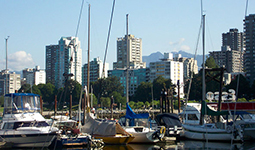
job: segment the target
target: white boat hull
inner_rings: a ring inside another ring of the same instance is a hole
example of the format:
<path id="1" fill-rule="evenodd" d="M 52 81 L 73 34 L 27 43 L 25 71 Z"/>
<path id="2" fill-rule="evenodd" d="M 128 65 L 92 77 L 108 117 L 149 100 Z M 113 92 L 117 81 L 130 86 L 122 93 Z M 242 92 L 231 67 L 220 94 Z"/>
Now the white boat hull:
<path id="1" fill-rule="evenodd" d="M 56 137 L 56 136 L 55 132 L 54 134 L 25 134 L 7 135 L 1 135 L 1 138 L 7 143 L 12 143 L 10 144 L 14 147 L 48 147 Z"/>
<path id="2" fill-rule="evenodd" d="M 235 139 L 232 133 L 233 132 L 227 132 L 227 131 L 223 129 L 211 128 L 207 128 L 197 125 L 198 126 L 188 125 L 183 125 L 184 131 L 184 136 L 187 138 L 197 140 L 202 140 L 219 141 L 228 141 L 235 140 L 240 140 L 240 138 L 238 139 L 238 137 L 236 138 Z"/>
<path id="3" fill-rule="evenodd" d="M 152 134 L 155 132 L 148 132 L 144 133 L 146 132 L 135 133 L 129 132 L 131 134 L 135 137 L 130 143 L 155 143 L 159 141 L 159 139 L 152 139 Z"/>
<path id="4" fill-rule="evenodd" d="M 134 139 L 129 143 L 156 143 L 160 141 L 159 137 L 155 136 L 152 135 L 157 133 L 154 133 L 158 131 L 154 130 L 150 130 L 149 128 L 143 127 L 139 127 L 133 126 L 135 127 L 124 127 L 125 131 L 126 131 L 134 136 Z M 165 133 L 166 132 L 157 134 L 159 135 L 157 136 L 163 137 Z M 140 132 L 136 131 L 135 128 L 140 128 L 143 130 Z"/>

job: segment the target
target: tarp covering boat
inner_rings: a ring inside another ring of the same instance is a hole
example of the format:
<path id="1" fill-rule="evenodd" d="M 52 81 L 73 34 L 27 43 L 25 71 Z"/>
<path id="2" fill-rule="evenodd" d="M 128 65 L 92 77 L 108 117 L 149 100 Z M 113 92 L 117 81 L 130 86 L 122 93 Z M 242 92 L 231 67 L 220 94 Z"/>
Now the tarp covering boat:
<path id="1" fill-rule="evenodd" d="M 81 127 L 81 132 L 83 133 L 87 133 L 93 135 L 113 136 L 115 136 L 117 134 L 124 134 L 129 135 L 119 124 L 114 121 L 101 121 L 93 119 L 88 113 L 85 121 L 85 125 Z"/>
<path id="2" fill-rule="evenodd" d="M 177 114 L 169 113 L 165 113 L 157 115 L 155 120 L 159 126 L 163 126 L 172 127 L 176 126 L 178 127 L 182 127 L 182 125 Z"/>

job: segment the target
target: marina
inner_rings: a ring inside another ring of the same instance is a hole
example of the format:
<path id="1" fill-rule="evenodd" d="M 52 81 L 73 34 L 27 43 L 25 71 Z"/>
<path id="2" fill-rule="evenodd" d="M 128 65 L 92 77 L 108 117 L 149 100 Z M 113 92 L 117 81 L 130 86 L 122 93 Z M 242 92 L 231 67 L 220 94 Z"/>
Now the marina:
<path id="1" fill-rule="evenodd" d="M 129 14 L 126 14 L 125 35 L 117 39 L 117 61 L 113 63 L 113 69 L 109 70 L 109 64 L 105 62 L 109 43 L 115 5 L 115 0 L 113 0 L 104 56 L 104 60 L 100 61 L 99 57 L 91 61 L 90 58 L 91 52 L 100 54 L 99 50 L 90 47 L 90 38 L 91 6 L 88 2 L 87 33 L 87 64 L 82 65 L 82 50 L 78 35 L 84 2 L 82 1 L 75 36 L 61 37 L 57 45 L 50 44 L 46 46 L 46 72 L 38 66 L 34 69 L 23 70 L 23 80 L 20 76 L 16 76 L 19 85 L 17 89 L 10 87 L 13 83 L 14 75 L 9 73 L 8 64 L 7 44 L 9 35 L 6 39 L 6 69 L 1 72 L 1 83 L 0 92 L 3 92 L 0 98 L 3 108 L 1 113 L 0 136 L 0 149 L 25 149 L 66 150 L 70 149 L 101 150 L 184 150 L 188 149 L 247 150 L 255 149 L 255 101 L 254 97 L 255 83 L 252 78 L 251 71 L 247 73 L 243 72 L 245 64 L 252 59 L 244 60 L 244 52 L 251 53 L 249 48 L 245 48 L 250 43 L 249 34 L 245 33 L 248 29 L 249 19 L 246 12 L 243 22 L 245 31 L 240 33 L 239 41 L 235 39 L 242 47 L 234 49 L 229 43 L 221 46 L 222 53 L 238 50 L 235 61 L 239 64 L 237 69 L 229 71 L 229 66 L 222 64 L 218 65 L 216 59 L 216 53 L 210 53 L 211 57 L 206 55 L 205 16 L 205 9 L 203 9 L 203 1 L 201 0 L 201 20 L 194 58 L 185 58 L 178 54 L 167 52 L 158 60 L 153 58 L 148 65 L 142 59 L 142 40 L 129 33 Z M 203 51 L 201 67 L 199 72 L 196 58 L 200 37 L 201 33 L 201 47 Z M 42 72 L 40 80 L 45 77 L 45 81 L 35 83 L 40 79 L 35 77 L 38 72 Z M 229 38 L 222 34 L 222 43 Z M 230 29 L 230 32 L 238 32 L 238 29 Z M 173 42 L 167 42 L 173 46 Z M 248 7 L 248 0 L 245 5 Z"/>

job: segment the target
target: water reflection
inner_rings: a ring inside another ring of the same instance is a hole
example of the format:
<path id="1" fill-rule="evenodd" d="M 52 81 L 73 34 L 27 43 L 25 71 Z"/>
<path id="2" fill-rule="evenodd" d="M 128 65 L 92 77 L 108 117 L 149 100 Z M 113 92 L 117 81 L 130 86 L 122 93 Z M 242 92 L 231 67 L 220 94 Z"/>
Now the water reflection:
<path id="1" fill-rule="evenodd" d="M 61 148 L 61 150 L 82 150 L 80 149 L 87 150 L 184 150 L 191 149 L 189 150 L 198 149 L 204 150 L 202 149 L 219 150 L 255 150 L 255 142 L 249 141 L 251 142 L 245 142 L 244 144 L 238 143 L 230 143 L 224 142 L 226 143 L 216 142 L 205 142 L 188 140 L 184 140 L 184 141 L 177 142 L 173 141 L 165 143 L 159 143 L 155 145 L 143 144 L 137 144 L 117 145 L 105 145 L 103 148 L 99 149 L 93 149 L 85 147 L 75 147 L 65 148 Z M 54 150 L 52 149 L 51 149 L 43 148 L 43 150 Z M 35 150 L 38 148 L 32 148 L 31 149 Z M 15 148 L 11 148 L 9 149 L 13 149 Z M 56 148 L 54 149 L 58 149 L 60 148 Z"/>
<path id="2" fill-rule="evenodd" d="M 243 144 L 239 143 L 235 143 L 219 142 L 206 142 L 198 141 L 187 140 L 178 142 L 163 143 L 159 143 L 155 145 L 139 144 L 131 144 L 119 146 L 117 145 L 113 146 L 111 145 L 107 145 L 103 147 L 103 150 L 184 150 L 191 149 L 189 150 L 198 149 L 204 150 L 202 149 L 219 150 L 255 150 L 255 143 L 251 142 L 247 142 Z"/>

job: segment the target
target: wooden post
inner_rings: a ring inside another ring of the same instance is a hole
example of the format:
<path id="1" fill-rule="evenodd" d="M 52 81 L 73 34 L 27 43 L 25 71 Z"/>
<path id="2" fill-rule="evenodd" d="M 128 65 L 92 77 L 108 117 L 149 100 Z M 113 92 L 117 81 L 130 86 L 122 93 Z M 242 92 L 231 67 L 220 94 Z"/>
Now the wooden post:
<path id="1" fill-rule="evenodd" d="M 40 96 L 40 113 L 43 114 L 43 105 L 42 96 Z"/>
<path id="2" fill-rule="evenodd" d="M 113 96 L 111 96 L 111 119 L 113 119 Z"/>
<path id="3" fill-rule="evenodd" d="M 54 102 L 55 108 L 55 116 L 57 112 L 57 95 L 55 95 L 55 104 Z"/>
<path id="4" fill-rule="evenodd" d="M 172 88 L 170 88 L 170 92 L 171 102 L 171 113 L 173 113 L 173 92 Z"/>
<path id="5" fill-rule="evenodd" d="M 71 120 L 72 116 L 72 91 L 70 94 L 70 98 L 69 111 L 69 117 Z"/>
<path id="6" fill-rule="evenodd" d="M 168 89 L 167 94 L 167 113 L 170 113 L 170 94 Z"/>
<path id="7" fill-rule="evenodd" d="M 160 113 L 163 113 L 162 109 L 163 111 L 163 108 L 162 95 L 161 97 L 160 95 Z"/>
<path id="8" fill-rule="evenodd" d="M 180 80 L 177 81 L 178 93 L 178 113 L 180 113 Z"/>
<path id="9" fill-rule="evenodd" d="M 164 88 L 164 97 L 165 105 L 165 109 L 164 111 L 166 114 L 167 110 L 167 92 Z"/>

